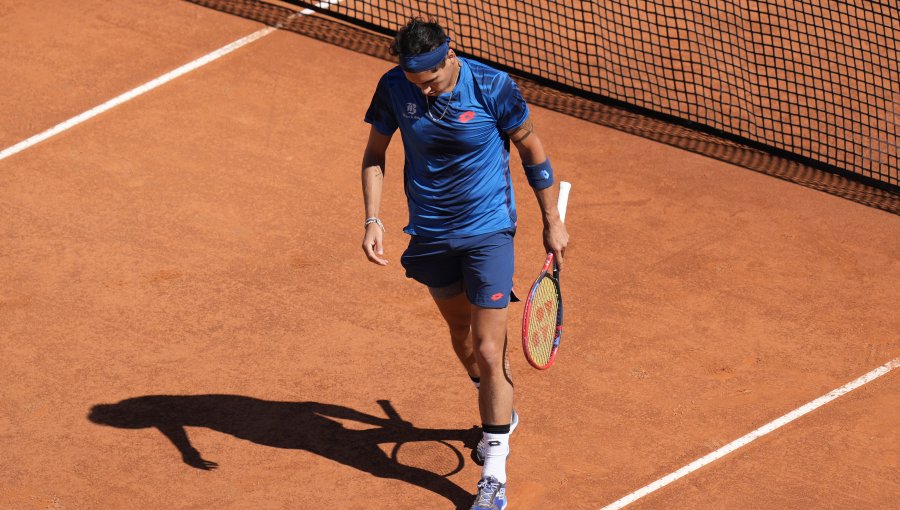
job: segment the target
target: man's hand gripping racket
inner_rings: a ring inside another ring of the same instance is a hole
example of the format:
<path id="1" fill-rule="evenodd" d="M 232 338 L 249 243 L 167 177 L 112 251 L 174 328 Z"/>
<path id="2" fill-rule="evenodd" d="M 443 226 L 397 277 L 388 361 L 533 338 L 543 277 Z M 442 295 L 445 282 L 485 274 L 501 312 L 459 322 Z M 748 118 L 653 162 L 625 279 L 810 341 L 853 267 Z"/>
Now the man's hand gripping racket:
<path id="1" fill-rule="evenodd" d="M 540 274 L 532 285 L 525 303 L 522 332 L 523 351 L 527 360 L 534 368 L 542 370 L 549 368 L 554 362 L 561 338 L 563 314 L 563 307 L 559 279 L 559 267 L 553 253 L 549 251 Z M 563 181 L 560 184 L 558 206 L 561 219 L 564 223 L 571 183 Z"/>

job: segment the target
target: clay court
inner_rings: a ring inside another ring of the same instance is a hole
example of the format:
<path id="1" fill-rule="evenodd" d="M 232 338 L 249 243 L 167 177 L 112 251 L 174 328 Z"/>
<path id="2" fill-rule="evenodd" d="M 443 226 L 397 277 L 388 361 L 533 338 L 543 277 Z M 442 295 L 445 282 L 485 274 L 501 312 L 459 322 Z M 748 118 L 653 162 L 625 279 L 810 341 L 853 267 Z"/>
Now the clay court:
<path id="1" fill-rule="evenodd" d="M 369 128 L 362 120 L 377 81 L 393 62 L 283 30 L 186 1 L 6 0 L 0 11 L 0 150 L 6 149 L 253 33 L 256 40 L 0 160 L 0 509 L 468 509 L 481 470 L 468 457 L 479 436 L 476 394 L 453 354 L 444 325 L 426 290 L 405 277 L 398 260 L 407 242 L 400 137 L 391 143 L 383 204 L 388 267 L 369 264 L 361 250 L 363 212 L 359 167 Z M 513 436 L 508 469 L 512 509 L 602 509 L 838 389 L 847 392 L 639 498 L 627 508 L 800 509 L 896 508 L 900 497 L 900 312 L 900 221 L 896 196 L 760 157 L 744 165 L 672 145 L 680 131 L 609 109 L 578 117 L 532 103 L 532 118 L 561 178 L 573 184 L 566 220 L 571 240 L 562 280 L 567 323 L 557 362 L 546 372 L 528 366 L 518 345 L 522 308 L 513 303 L 510 315 L 511 360 L 521 425 Z M 513 150 L 512 171 L 519 212 L 515 288 L 528 289 L 544 259 L 538 208 Z"/>

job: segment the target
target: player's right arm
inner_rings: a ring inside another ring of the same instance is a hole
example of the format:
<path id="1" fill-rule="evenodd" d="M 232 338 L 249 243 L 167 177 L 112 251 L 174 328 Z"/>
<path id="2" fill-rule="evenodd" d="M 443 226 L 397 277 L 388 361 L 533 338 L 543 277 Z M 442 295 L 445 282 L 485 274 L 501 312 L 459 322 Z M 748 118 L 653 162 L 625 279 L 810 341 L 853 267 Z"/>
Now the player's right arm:
<path id="1" fill-rule="evenodd" d="M 381 134 L 375 127 L 371 127 L 368 141 L 364 152 L 361 175 L 365 212 L 365 218 L 379 218 L 379 212 L 382 194 L 385 169 L 386 152 L 392 136 Z M 381 224 L 372 222 L 365 226 L 365 233 L 362 245 L 363 250 L 368 260 L 379 265 L 387 265 L 388 261 L 383 256 L 383 228 Z"/>

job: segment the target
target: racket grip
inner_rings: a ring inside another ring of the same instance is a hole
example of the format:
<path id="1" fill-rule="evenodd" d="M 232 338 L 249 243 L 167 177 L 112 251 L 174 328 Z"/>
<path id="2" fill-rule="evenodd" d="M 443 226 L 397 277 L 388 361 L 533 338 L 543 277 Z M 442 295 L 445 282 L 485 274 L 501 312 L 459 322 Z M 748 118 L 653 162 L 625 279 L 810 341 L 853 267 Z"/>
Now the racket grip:
<path id="1" fill-rule="evenodd" d="M 566 213 L 569 195 L 571 188 L 571 183 L 566 181 L 561 181 L 559 187 L 558 208 L 560 215 L 561 220 L 565 222 Z"/>

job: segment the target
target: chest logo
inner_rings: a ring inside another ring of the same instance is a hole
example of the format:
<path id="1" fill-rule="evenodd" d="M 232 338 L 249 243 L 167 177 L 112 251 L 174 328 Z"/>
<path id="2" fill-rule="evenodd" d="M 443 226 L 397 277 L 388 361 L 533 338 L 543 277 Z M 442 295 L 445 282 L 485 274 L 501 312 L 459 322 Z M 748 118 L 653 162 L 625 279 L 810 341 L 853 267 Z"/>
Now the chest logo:
<path id="1" fill-rule="evenodd" d="M 475 117 L 475 113 L 472 111 L 467 111 L 459 115 L 458 120 L 463 123 L 466 123 L 470 121 Z"/>
<path id="2" fill-rule="evenodd" d="M 418 118 L 417 111 L 417 105 L 411 102 L 406 104 L 405 117 L 408 118 Z"/>

